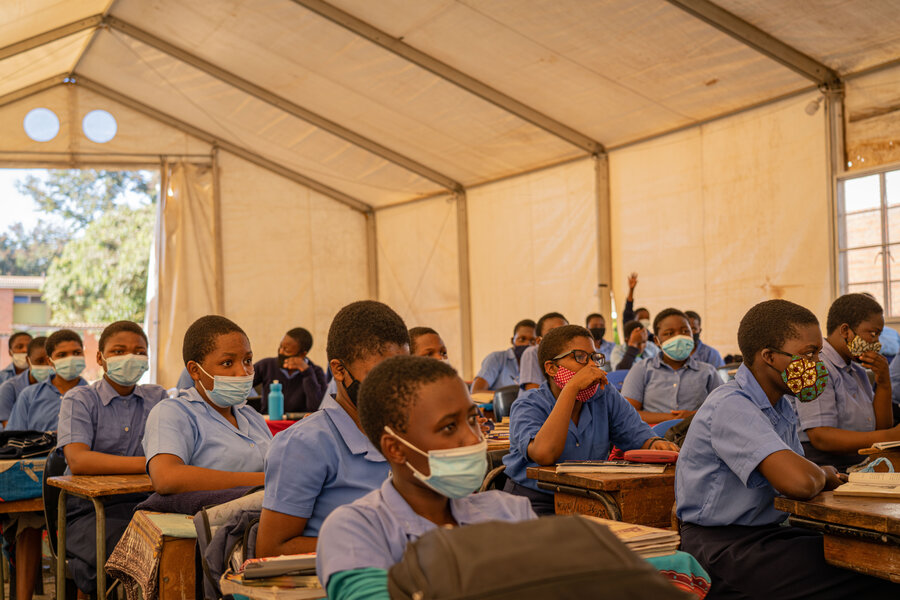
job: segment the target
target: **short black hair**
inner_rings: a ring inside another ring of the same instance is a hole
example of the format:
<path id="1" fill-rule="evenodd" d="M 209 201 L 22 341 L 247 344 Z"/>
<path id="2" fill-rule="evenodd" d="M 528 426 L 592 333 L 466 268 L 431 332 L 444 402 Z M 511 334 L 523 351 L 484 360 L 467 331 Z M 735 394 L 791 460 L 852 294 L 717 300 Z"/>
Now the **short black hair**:
<path id="1" fill-rule="evenodd" d="M 383 352 L 387 345 L 394 344 L 400 346 L 409 345 L 409 336 L 407 328 L 401 317 L 387 305 L 376 301 L 366 300 L 352 303 L 342 308 L 333 319 L 329 329 L 326 350 L 328 360 L 341 360 L 345 365 L 361 358 Z"/>
<path id="2" fill-rule="evenodd" d="M 832 304 L 828 313 L 826 327 L 828 336 L 846 322 L 854 332 L 860 324 L 873 316 L 883 314 L 883 307 L 873 298 L 863 293 L 850 293 L 839 297 Z"/>
<path id="3" fill-rule="evenodd" d="M 45 336 L 40 336 L 32 339 L 29 344 L 27 349 L 27 353 L 29 357 L 32 355 L 35 350 L 40 349 L 45 349 L 46 342 L 48 338 Z"/>
<path id="4" fill-rule="evenodd" d="M 51 334 L 45 341 L 45 349 L 48 356 L 52 356 L 55 349 L 60 343 L 67 342 L 76 342 L 83 347 L 83 342 L 81 337 L 76 332 L 69 329 L 62 329 Z"/>
<path id="5" fill-rule="evenodd" d="M 414 353 L 415 343 L 417 338 L 424 335 L 436 335 L 440 337 L 438 333 L 434 329 L 427 327 L 414 327 L 408 330 L 410 350 L 410 354 Z"/>
<path id="6" fill-rule="evenodd" d="M 538 349 L 538 354 L 539 366 L 548 382 L 550 378 L 544 369 L 545 362 L 552 360 L 557 356 L 564 351 L 567 344 L 577 337 L 584 337 L 588 339 L 593 343 L 594 339 L 589 330 L 581 326 L 575 325 L 566 325 L 551 330 L 547 335 L 543 337 Z"/>
<path id="7" fill-rule="evenodd" d="M 817 319 L 811 311 L 795 303 L 780 299 L 775 299 L 762 302 L 752 307 L 741 320 L 738 331 L 738 344 L 742 355 L 747 366 L 752 366 L 758 352 L 767 348 L 780 349 L 786 341 L 797 336 L 799 326 L 812 325 L 820 325 Z"/>
<path id="8" fill-rule="evenodd" d="M 690 319 L 697 320 L 698 324 L 702 322 L 701 318 L 698 312 L 691 310 L 687 310 L 689 311 L 685 311 L 685 315 Z"/>
<path id="9" fill-rule="evenodd" d="M 218 315 L 208 315 L 198 319 L 188 327 L 185 333 L 183 343 L 183 360 L 186 366 L 189 361 L 200 362 L 216 348 L 216 341 L 219 336 L 231 333 L 242 333 L 246 338 L 246 333 L 235 323 L 228 318 Z"/>
<path id="10" fill-rule="evenodd" d="M 659 325 L 662 320 L 671 316 L 679 316 L 683 318 L 690 324 L 688 317 L 685 313 L 678 309 L 672 308 L 666 308 L 657 314 L 653 321 L 653 331 L 654 335 L 658 335 Z"/>
<path id="11" fill-rule="evenodd" d="M 29 337 L 31 340 L 32 336 L 27 332 L 20 331 L 13 333 L 10 337 L 8 341 L 8 346 L 11 351 L 13 346 L 15 344 L 15 340 L 20 337 L 25 336 Z"/>
<path id="12" fill-rule="evenodd" d="M 639 307 L 634 310 L 634 314 L 636 318 L 637 313 L 644 311 L 648 313 L 649 316 L 650 312 L 647 308 L 643 307 Z"/>
<path id="13" fill-rule="evenodd" d="M 358 400 L 358 415 L 363 429 L 370 441 L 380 450 L 380 440 L 385 428 L 389 427 L 397 433 L 404 433 L 408 430 L 409 412 L 416 401 L 418 389 L 423 385 L 447 378 L 459 378 L 456 370 L 447 363 L 426 357 L 408 356 L 397 356 L 382 361 L 371 370 L 361 385 Z"/>
<path id="14" fill-rule="evenodd" d="M 122 320 L 111 323 L 102 331 L 98 344 L 98 348 L 102 353 L 109 338 L 118 333 L 123 332 L 129 332 L 134 333 L 142 337 L 147 345 L 149 342 L 147 337 L 141 326 L 134 322 L 126 320 Z"/>
<path id="15" fill-rule="evenodd" d="M 515 326 L 513 332 L 514 336 L 516 332 L 520 327 L 528 327 L 536 329 L 536 324 L 534 320 L 530 319 L 525 319 L 518 321 Z"/>
<path id="16" fill-rule="evenodd" d="M 299 352 L 304 353 L 309 352 L 313 344 L 313 338 L 311 333 L 306 329 L 302 327 L 298 327 L 288 330 L 285 335 L 296 341 L 300 348 Z"/>
<path id="17" fill-rule="evenodd" d="M 561 313 L 557 312 L 553 312 L 543 315 L 538 321 L 536 327 L 536 336 L 543 336 L 543 327 L 546 321 L 552 319 L 560 319 L 568 323 L 568 321 Z"/>
<path id="18" fill-rule="evenodd" d="M 627 341 L 634 330 L 639 328 L 643 328 L 643 326 L 638 320 L 633 320 L 625 323 L 623 330 L 624 334 L 624 339 Z"/>
<path id="19" fill-rule="evenodd" d="M 587 327 L 590 321 L 595 318 L 602 318 L 605 323 L 605 318 L 602 314 L 598 313 L 590 313 L 585 319 L 585 326 Z"/>

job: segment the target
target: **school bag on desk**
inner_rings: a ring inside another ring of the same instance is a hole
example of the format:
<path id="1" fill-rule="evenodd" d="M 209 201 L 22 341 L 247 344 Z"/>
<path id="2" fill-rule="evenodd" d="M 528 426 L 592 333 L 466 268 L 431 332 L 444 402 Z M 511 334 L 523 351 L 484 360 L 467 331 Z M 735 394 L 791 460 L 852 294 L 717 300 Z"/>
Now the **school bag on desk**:
<path id="1" fill-rule="evenodd" d="M 492 522 L 469 525 L 459 528 L 436 528 L 407 546 L 403 559 L 388 571 L 388 590 L 392 600 L 537 600 L 552 599 L 633 600 L 651 598 L 655 600 L 684 600 L 692 596 L 676 589 L 648 563 L 632 552 L 603 525 L 577 516 L 557 516 L 516 523 Z"/>

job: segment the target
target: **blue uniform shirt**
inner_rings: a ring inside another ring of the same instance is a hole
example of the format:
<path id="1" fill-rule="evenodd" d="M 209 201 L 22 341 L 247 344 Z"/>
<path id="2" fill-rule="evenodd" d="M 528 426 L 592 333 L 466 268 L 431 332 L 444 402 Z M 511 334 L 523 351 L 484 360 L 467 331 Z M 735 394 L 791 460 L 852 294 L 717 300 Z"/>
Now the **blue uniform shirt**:
<path id="1" fill-rule="evenodd" d="M 784 396 L 773 406 L 748 368 L 741 364 L 734 379 L 713 391 L 695 415 L 676 464 L 676 479 L 675 486 L 677 514 L 682 521 L 704 526 L 742 525 L 747 526 L 771 525 L 782 521 L 789 515 L 774 508 L 773 502 L 778 493 L 756 468 L 764 459 L 777 451 L 790 450 L 802 456 L 803 452 L 798 435 L 797 417 L 788 396 Z"/>
<path id="2" fill-rule="evenodd" d="M 701 339 L 696 344 L 696 349 L 692 356 L 698 360 L 709 364 L 716 368 L 723 367 L 725 363 L 719 352 L 710 346 L 706 345 Z"/>
<path id="3" fill-rule="evenodd" d="M 508 386 L 519 384 L 519 365 L 512 347 L 507 349 L 490 353 L 484 360 L 476 377 L 482 378 L 489 383 L 489 389 L 497 389 Z"/>
<path id="4" fill-rule="evenodd" d="M 31 385 L 29 378 L 30 368 L 12 378 L 5 381 L 0 385 L 0 421 L 8 421 L 11 415 L 14 406 L 18 397 L 25 388 Z"/>
<path id="5" fill-rule="evenodd" d="M 613 443 L 624 451 L 639 448 L 650 438 L 655 436 L 650 427 L 640 419 L 639 415 L 611 384 L 599 390 L 584 405 L 581 411 L 578 426 L 569 420 L 565 447 L 557 462 L 569 460 L 602 460 L 607 458 Z M 510 414 L 510 452 L 503 459 L 506 475 L 520 485 L 538 489 L 536 482 L 527 478 L 526 469 L 538 465 L 527 456 L 527 448 L 549 416 L 556 402 L 546 380 L 541 386 L 521 393 L 512 406 Z"/>
<path id="6" fill-rule="evenodd" d="M 352 502 L 379 487 L 391 470 L 384 458 L 359 428 L 349 414 L 332 398 L 327 398 L 318 411 L 279 433 L 273 442 L 266 464 L 265 493 L 263 503 L 265 509 L 308 520 L 303 535 L 309 537 L 317 536 L 324 519 L 338 507 Z"/>
<path id="7" fill-rule="evenodd" d="M 617 345 L 613 342 L 603 339 L 599 346 L 598 351 L 603 354 L 606 360 L 603 366 L 603 369 L 608 372 L 613 370 L 612 362 L 611 361 L 613 352 Z"/>
<path id="8" fill-rule="evenodd" d="M 881 354 L 892 359 L 892 358 L 900 353 L 900 333 L 891 327 L 885 326 L 880 335 L 878 340 L 882 343 Z"/>
<path id="9" fill-rule="evenodd" d="M 544 373 L 542 367 L 539 363 L 538 354 L 539 345 L 534 345 L 525 350 L 521 358 L 519 377 L 519 385 L 533 384 L 540 385 L 544 380 Z"/>
<path id="10" fill-rule="evenodd" d="M 0 371 L 0 383 L 4 382 L 16 376 L 15 366 L 12 362 Z"/>
<path id="11" fill-rule="evenodd" d="M 194 381 L 185 367 L 179 376 L 176 386 L 177 390 L 187 389 L 195 387 L 195 383 Z"/>
<path id="12" fill-rule="evenodd" d="M 438 525 L 416 513 L 394 487 L 391 478 L 387 478 L 379 488 L 349 504 L 337 508 L 324 522 L 317 544 L 317 575 L 325 588 L 330 576 L 338 572 L 366 568 L 388 569 L 402 559 L 408 543 L 415 541 Z M 450 510 L 459 526 L 490 521 L 518 522 L 537 518 L 528 499 L 494 490 L 450 500 Z"/>
<path id="13" fill-rule="evenodd" d="M 897 354 L 890 364 L 890 376 L 892 387 L 892 399 L 894 404 L 900 404 L 900 354 Z"/>
<path id="14" fill-rule="evenodd" d="M 702 362 L 691 356 L 679 370 L 674 370 L 662 360 L 662 354 L 634 365 L 629 371 L 624 381 L 621 393 L 625 398 L 632 399 L 643 404 L 643 410 L 653 412 L 669 412 L 673 410 L 696 410 L 703 402 L 711 391 L 722 383 L 717 371 L 712 365 Z"/>
<path id="15" fill-rule="evenodd" d="M 607 356 L 607 360 L 610 364 L 610 371 L 615 370 L 617 365 L 621 362 L 625 355 L 628 347 L 626 343 L 615 346 L 611 352 L 611 356 Z M 660 351 L 656 343 L 648 342 L 645 347 L 644 351 L 635 357 L 633 366 L 644 360 L 656 356 Z"/>
<path id="16" fill-rule="evenodd" d="M 63 397 L 59 412 L 58 447 L 62 448 L 70 443 L 84 443 L 90 450 L 113 455 L 134 457 L 143 455 L 142 440 L 148 415 L 151 409 L 166 397 L 166 390 L 158 385 L 137 385 L 129 396 L 120 396 L 107 380 L 103 378 L 87 386 L 80 386 L 71 390 Z"/>
<path id="17" fill-rule="evenodd" d="M 27 387 L 20 394 L 13 408 L 12 413 L 7 424 L 6 430 L 24 430 L 53 431 L 57 430 L 61 401 L 61 393 L 52 382 L 52 378 Z M 79 377 L 78 386 L 87 386 L 87 381 Z"/>
<path id="18" fill-rule="evenodd" d="M 831 427 L 854 431 L 874 431 L 876 423 L 873 404 L 874 393 L 864 367 L 852 361 L 848 365 L 826 339 L 820 356 L 830 374 L 824 392 L 815 400 L 808 402 L 794 401 L 799 418 L 801 432 L 800 437 L 801 443 L 810 441 L 805 430 L 817 427 Z"/>
<path id="19" fill-rule="evenodd" d="M 181 389 L 177 397 L 164 399 L 151 410 L 147 419 L 142 445 L 147 462 L 158 454 L 171 454 L 177 456 L 187 465 L 232 472 L 262 472 L 272 436 L 263 417 L 245 403 L 232 408 L 238 425 L 237 429 L 204 400 L 196 388 Z"/>

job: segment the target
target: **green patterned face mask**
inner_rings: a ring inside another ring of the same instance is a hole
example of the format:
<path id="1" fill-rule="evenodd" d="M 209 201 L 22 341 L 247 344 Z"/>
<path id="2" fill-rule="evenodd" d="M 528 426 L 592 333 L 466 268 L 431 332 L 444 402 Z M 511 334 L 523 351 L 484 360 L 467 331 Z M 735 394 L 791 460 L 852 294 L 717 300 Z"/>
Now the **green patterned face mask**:
<path id="1" fill-rule="evenodd" d="M 791 361 L 781 373 L 782 379 L 792 394 L 802 402 L 809 402 L 819 397 L 824 391 L 827 384 L 829 375 L 823 361 L 814 361 L 809 358 L 774 349 L 770 349 L 774 352 L 791 357 Z"/>
<path id="2" fill-rule="evenodd" d="M 866 352 L 871 351 L 877 353 L 881 351 L 882 346 L 880 342 L 869 342 L 865 340 L 859 335 L 854 333 L 855 337 L 848 344 L 848 350 L 853 357 L 858 358 Z"/>

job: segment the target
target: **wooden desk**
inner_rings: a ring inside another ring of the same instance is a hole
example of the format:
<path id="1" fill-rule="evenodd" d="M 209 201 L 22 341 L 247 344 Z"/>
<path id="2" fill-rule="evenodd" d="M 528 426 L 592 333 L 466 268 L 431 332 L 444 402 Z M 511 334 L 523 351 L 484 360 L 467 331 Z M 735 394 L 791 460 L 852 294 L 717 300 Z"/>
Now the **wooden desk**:
<path id="1" fill-rule="evenodd" d="M 107 496 L 151 492 L 153 488 L 148 476 L 143 474 L 129 475 L 87 476 L 64 476 L 52 477 L 47 480 L 48 485 L 59 488 L 57 536 L 58 549 L 57 554 L 57 598 L 66 598 L 65 590 L 66 582 L 65 574 L 66 548 L 66 499 L 68 494 L 91 500 L 96 513 L 97 600 L 106 600 L 106 573 L 104 567 L 106 556 L 106 526 L 105 511 L 101 498 Z"/>
<path id="2" fill-rule="evenodd" d="M 31 499 L 21 500 L 9 502 L 0 502 L 0 514 L 28 512 L 39 512 L 43 511 L 44 507 L 42 498 L 35 498 Z"/>
<path id="3" fill-rule="evenodd" d="M 554 493 L 556 514 L 582 514 L 661 528 L 671 528 L 671 513 L 675 500 L 674 491 L 675 467 L 670 465 L 663 474 L 557 474 L 554 467 L 532 467 L 527 470 L 528 478 L 537 480 L 540 488 Z"/>
<path id="4" fill-rule="evenodd" d="M 824 547 L 826 561 L 837 566 L 900 583 L 900 500 L 858 497 L 837 497 L 831 492 L 824 492 L 807 502 L 779 497 L 775 499 L 775 508 L 790 513 L 793 525 L 815 529 L 824 532 Z"/>

